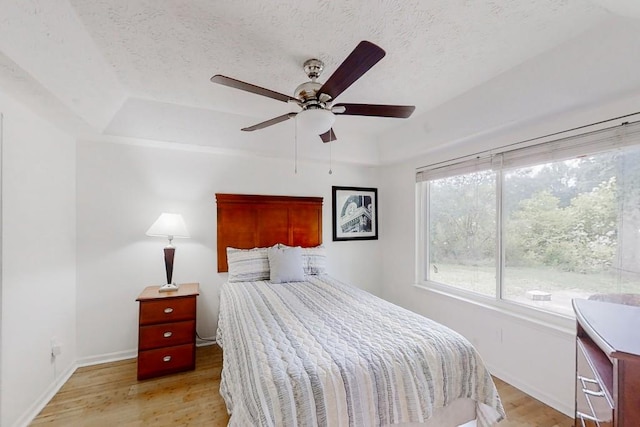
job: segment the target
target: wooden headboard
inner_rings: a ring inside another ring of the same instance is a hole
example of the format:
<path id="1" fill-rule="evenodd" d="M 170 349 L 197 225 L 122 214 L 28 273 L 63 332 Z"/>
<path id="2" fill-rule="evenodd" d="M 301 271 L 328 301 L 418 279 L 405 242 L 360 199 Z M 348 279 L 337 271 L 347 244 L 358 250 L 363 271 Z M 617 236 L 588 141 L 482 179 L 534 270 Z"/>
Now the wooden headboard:
<path id="1" fill-rule="evenodd" d="M 246 249 L 257 247 L 269 247 L 279 242 L 291 246 L 313 247 L 322 243 L 322 197 L 300 197 L 232 194 L 222 194 L 216 193 L 217 209 L 217 246 L 218 272 L 224 272 L 228 271 L 226 252 L 227 247 Z"/>

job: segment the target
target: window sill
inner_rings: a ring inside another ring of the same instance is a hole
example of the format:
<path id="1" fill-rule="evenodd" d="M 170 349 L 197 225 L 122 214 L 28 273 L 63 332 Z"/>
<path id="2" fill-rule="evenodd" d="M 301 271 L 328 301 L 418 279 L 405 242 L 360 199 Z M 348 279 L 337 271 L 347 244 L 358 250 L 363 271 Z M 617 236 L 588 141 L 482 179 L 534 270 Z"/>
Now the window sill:
<path id="1" fill-rule="evenodd" d="M 425 282 L 423 283 L 415 283 L 412 285 L 416 288 L 480 307 L 509 317 L 515 320 L 523 322 L 530 326 L 540 327 L 547 331 L 552 330 L 557 332 L 564 336 L 568 335 L 575 336 L 575 316 L 568 316 L 530 307 L 509 301 L 500 300 L 444 286 L 434 282 Z"/>

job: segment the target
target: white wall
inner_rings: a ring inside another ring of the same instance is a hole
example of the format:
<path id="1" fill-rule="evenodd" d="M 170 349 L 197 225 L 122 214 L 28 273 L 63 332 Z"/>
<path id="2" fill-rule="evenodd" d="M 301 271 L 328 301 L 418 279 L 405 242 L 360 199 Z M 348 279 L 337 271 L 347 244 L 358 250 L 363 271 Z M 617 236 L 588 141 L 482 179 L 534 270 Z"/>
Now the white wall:
<path id="1" fill-rule="evenodd" d="M 75 227 L 75 140 L 27 110 L 0 91 L 0 111 L 4 116 L 4 132 L 2 160 L 2 317 L 0 383 L 0 426 L 21 425 L 26 422 L 25 415 L 33 412 L 71 371 L 75 365 L 76 354 Z M 62 353 L 56 358 L 51 358 L 51 340 L 54 336 L 61 345 Z"/>
<path id="2" fill-rule="evenodd" d="M 380 191 L 387 196 L 381 200 L 381 206 L 386 213 L 381 218 L 381 224 L 385 230 L 380 241 L 384 248 L 383 265 L 383 297 L 393 302 L 438 321 L 465 335 L 477 348 L 493 373 L 533 396 L 569 415 L 573 415 L 574 391 L 575 338 L 570 326 L 558 329 L 531 322 L 484 307 L 414 286 L 416 266 L 416 237 L 415 168 L 474 153 L 491 148 L 610 118 L 637 111 L 640 96 L 631 96 L 592 110 L 578 111 L 552 117 L 535 125 L 521 126 L 500 134 L 492 134 L 470 140 L 465 144 L 458 144 L 434 151 L 429 155 L 380 168 Z"/>
<path id="3" fill-rule="evenodd" d="M 176 250 L 174 282 L 200 282 L 197 329 L 202 338 L 214 338 L 217 325 L 219 287 L 225 280 L 226 274 L 217 274 L 215 193 L 276 194 L 280 195 L 319 196 L 324 197 L 323 240 L 328 249 L 329 271 L 335 276 L 379 295 L 381 286 L 380 245 L 378 241 L 332 242 L 331 223 L 331 185 L 376 187 L 378 183 L 376 168 L 339 164 L 333 164 L 333 175 L 328 174 L 329 164 L 298 162 L 298 174 L 294 174 L 294 160 L 223 154 L 201 151 L 189 151 L 85 141 L 77 144 L 77 213 L 78 257 L 77 280 L 78 354 L 80 363 L 134 356 L 137 344 L 137 304 L 134 300 L 146 285 L 165 283 L 163 251 L 166 240 L 146 236 L 145 232 L 162 211 L 182 213 L 192 238 L 174 240 Z"/>

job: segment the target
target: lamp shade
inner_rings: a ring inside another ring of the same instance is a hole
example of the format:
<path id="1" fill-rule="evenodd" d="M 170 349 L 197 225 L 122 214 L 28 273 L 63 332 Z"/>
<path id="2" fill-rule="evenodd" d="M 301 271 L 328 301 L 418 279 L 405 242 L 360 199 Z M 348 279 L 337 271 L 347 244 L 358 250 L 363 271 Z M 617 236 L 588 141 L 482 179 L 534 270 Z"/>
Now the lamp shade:
<path id="1" fill-rule="evenodd" d="M 147 231 L 145 235 L 152 236 L 170 237 L 168 238 L 171 239 L 175 237 L 182 238 L 188 238 L 190 237 L 184 221 L 182 215 L 170 213 L 162 213 L 159 218 L 155 221 Z"/>
<path id="2" fill-rule="evenodd" d="M 300 128 L 306 132 L 312 133 L 318 135 L 326 133 L 333 125 L 335 121 L 335 116 L 331 111 L 320 108 L 310 108 L 300 112 L 296 116 L 297 124 L 298 122 Z"/>

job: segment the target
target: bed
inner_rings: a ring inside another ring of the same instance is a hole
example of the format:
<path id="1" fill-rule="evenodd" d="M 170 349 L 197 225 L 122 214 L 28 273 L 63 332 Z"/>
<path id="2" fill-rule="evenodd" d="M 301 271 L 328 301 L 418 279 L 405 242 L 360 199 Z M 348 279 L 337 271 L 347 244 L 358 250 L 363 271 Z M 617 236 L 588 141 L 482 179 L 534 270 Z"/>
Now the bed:
<path id="1" fill-rule="evenodd" d="M 233 234 L 221 228 L 221 218 L 237 217 L 225 209 L 242 209 L 255 235 L 268 235 L 258 229 L 269 226 L 269 222 L 256 219 L 269 209 L 269 196 L 260 196 L 241 203 L 232 195 L 218 195 L 218 246 L 220 251 L 220 236 L 232 236 L 224 242 L 225 268 L 229 271 L 228 281 L 221 289 L 217 342 L 223 348 L 223 367 L 220 391 L 230 414 L 229 426 L 358 426 L 417 425 L 433 427 L 458 426 L 473 420 L 481 427 L 493 425 L 504 417 L 504 411 L 490 375 L 476 351 L 462 336 L 435 322 L 383 300 L 354 286 L 342 283 L 326 273 L 326 253 L 321 241 L 321 225 L 315 223 L 309 227 L 311 239 L 294 218 L 301 209 L 305 218 L 317 217 L 320 222 L 322 201 L 304 199 L 305 207 L 296 206 L 296 198 L 278 198 L 276 204 L 282 231 L 279 241 L 260 246 L 244 232 L 243 242 L 233 240 Z M 280 283 L 280 275 L 273 276 L 274 271 L 283 272 L 279 260 L 270 256 L 281 252 L 295 261 L 296 273 Z M 305 244 L 298 244 L 295 236 L 301 234 Z"/>

